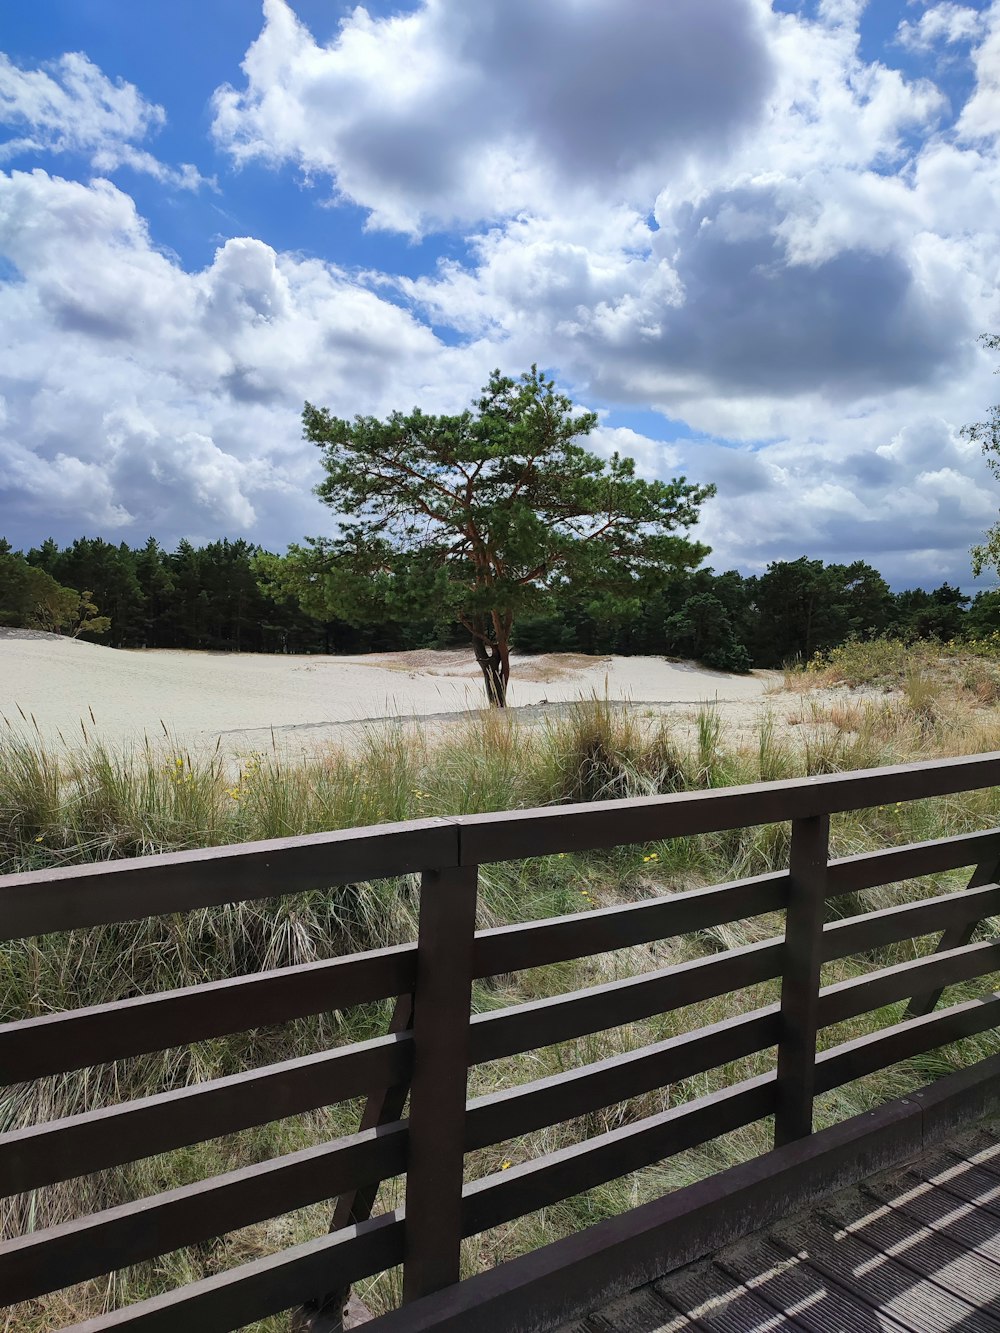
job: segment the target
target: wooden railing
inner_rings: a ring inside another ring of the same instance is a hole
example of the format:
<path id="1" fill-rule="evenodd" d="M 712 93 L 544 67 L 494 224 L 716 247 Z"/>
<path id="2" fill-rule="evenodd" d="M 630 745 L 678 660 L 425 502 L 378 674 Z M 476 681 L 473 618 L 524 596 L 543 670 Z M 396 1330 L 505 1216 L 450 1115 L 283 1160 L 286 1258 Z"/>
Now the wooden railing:
<path id="1" fill-rule="evenodd" d="M 458 1283 L 461 1240 L 772 1115 L 777 1146 L 811 1134 L 814 1097 L 884 1067 L 999 1024 L 1000 995 L 935 1010 L 943 988 L 1000 970 L 1000 941 L 972 942 L 977 923 L 1000 912 L 1000 829 L 829 860 L 830 814 L 999 785 L 1000 753 L 976 757 L 714 791 L 409 823 L 0 878 L 0 938 L 8 940 L 415 872 L 422 875 L 417 943 L 8 1023 L 0 1028 L 0 1079 L 6 1086 L 376 1000 L 397 1000 L 391 1030 L 384 1036 L 0 1135 L 0 1189 L 19 1194 L 359 1096 L 369 1097 L 362 1125 L 350 1136 L 11 1239 L 0 1245 L 0 1305 L 21 1302 L 324 1200 L 339 1199 L 331 1234 L 76 1326 L 78 1330 L 229 1330 L 289 1309 L 297 1327 L 336 1327 L 339 1302 L 351 1284 L 402 1262 L 406 1303 Z M 755 878 L 550 920 L 475 931 L 478 868 L 481 864 L 674 838 L 791 820 L 790 868 Z M 784 936 L 600 986 L 471 1017 L 471 985 L 479 979 L 665 939 L 779 910 L 786 911 Z M 610 1059 L 467 1101 L 468 1067 L 634 1022 L 780 977 L 779 1003 Z M 778 1051 L 774 1070 L 471 1183 L 463 1183 L 464 1154 L 633 1098 L 772 1047 Z M 967 890 L 827 922 L 825 904 L 839 894 L 973 866 Z M 939 951 L 828 986 L 819 984 L 822 963 L 941 931 Z M 817 1032 L 826 1027 L 902 999 L 910 1003 L 904 1020 L 817 1054 Z M 406 1209 L 370 1218 L 380 1181 L 406 1173 Z"/>

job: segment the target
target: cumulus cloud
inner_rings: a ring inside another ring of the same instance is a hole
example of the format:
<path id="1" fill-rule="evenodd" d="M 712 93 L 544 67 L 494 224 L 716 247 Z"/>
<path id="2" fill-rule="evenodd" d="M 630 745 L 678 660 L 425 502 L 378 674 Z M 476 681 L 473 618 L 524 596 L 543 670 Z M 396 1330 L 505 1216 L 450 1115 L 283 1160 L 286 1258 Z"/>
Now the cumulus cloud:
<path id="1" fill-rule="evenodd" d="M 716 548 L 711 562 L 721 568 L 735 562 L 750 570 L 762 570 L 774 559 L 793 559 L 802 553 L 832 561 L 869 560 L 897 585 L 919 580 L 927 585 L 947 580 L 968 585 L 968 546 L 996 517 L 998 497 L 988 480 L 984 463 L 948 420 L 928 413 L 916 415 L 904 426 L 893 426 L 893 406 L 825 430 L 823 440 L 804 443 L 801 435 L 771 442 L 750 451 L 702 444 L 681 448 L 683 466 L 697 477 L 703 469 L 718 483 L 719 496 L 707 510 L 703 536 Z"/>
<path id="2" fill-rule="evenodd" d="M 132 200 L 108 182 L 74 183 L 38 171 L 0 176 L 0 249 L 18 268 L 18 280 L 0 284 L 0 390 L 6 405 L 0 432 L 0 497 L 7 537 L 37 540 L 40 521 L 63 537 L 88 530 L 139 540 L 152 531 L 165 539 L 243 534 L 278 545 L 330 524 L 310 492 L 320 474 L 314 448 L 301 440 L 297 417 L 307 396 L 348 416 L 360 411 L 380 413 L 430 399 L 457 410 L 489 372 L 490 351 L 446 348 L 407 311 L 367 290 L 331 264 L 277 253 L 260 239 L 236 237 L 220 246 L 210 266 L 192 274 L 155 248 Z"/>
<path id="3" fill-rule="evenodd" d="M 915 23 L 903 19 L 898 26 L 897 37 L 901 45 L 908 50 L 928 52 L 943 46 L 972 41 L 982 34 L 986 21 L 982 12 L 974 8 L 956 3 L 952 0 L 943 0 L 943 3 L 931 4 Z"/>
<path id="4" fill-rule="evenodd" d="M 167 115 L 162 107 L 147 101 L 134 85 L 123 80 L 112 81 L 82 53 L 68 53 L 43 68 L 23 69 L 0 52 L 0 125 L 11 127 L 16 135 L 0 145 L 0 163 L 28 153 L 79 154 L 89 159 L 94 169 L 105 174 L 123 165 L 175 187 L 195 190 L 206 181 L 191 163 L 171 168 L 137 145 L 164 124 Z"/>
<path id="5" fill-rule="evenodd" d="M 373 224 L 405 231 L 503 216 L 576 195 L 644 192 L 692 152 L 719 152 L 757 119 L 773 78 L 760 0 L 676 0 L 664 5 L 618 0 L 615 4 L 556 0 L 539 7 L 530 0 L 426 0 L 411 12 L 378 19 L 359 6 L 343 21 L 336 39 L 322 47 L 283 0 L 264 0 L 265 26 L 243 61 L 245 87 L 220 87 L 215 96 L 214 137 L 237 160 L 293 161 L 307 173 L 328 176 L 342 196 L 370 210 Z"/>

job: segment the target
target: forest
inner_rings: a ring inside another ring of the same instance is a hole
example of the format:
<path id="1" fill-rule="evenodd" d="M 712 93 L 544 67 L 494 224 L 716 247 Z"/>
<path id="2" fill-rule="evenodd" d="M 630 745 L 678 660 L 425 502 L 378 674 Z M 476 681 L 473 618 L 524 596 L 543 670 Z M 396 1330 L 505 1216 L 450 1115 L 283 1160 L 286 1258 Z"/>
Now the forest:
<path id="1" fill-rule="evenodd" d="M 0 626 L 33 628 L 74 635 L 119 648 L 175 648 L 232 652 L 352 654 L 468 644 L 468 635 L 459 624 L 405 619 L 359 625 L 309 616 L 289 596 L 275 592 L 274 568 L 282 559 L 245 540 L 220 540 L 198 547 L 185 540 L 168 552 L 152 537 L 138 548 L 83 536 L 63 548 L 51 539 L 22 553 L 0 538 Z M 806 661 L 852 638 L 981 639 L 1000 630 L 1000 590 L 981 591 L 973 599 L 946 583 L 930 591 L 919 588 L 893 592 L 878 571 L 866 563 L 830 564 L 804 557 L 771 563 L 762 575 L 744 576 L 735 571 L 671 570 L 624 600 L 597 599 L 586 589 L 567 585 L 553 614 L 523 617 L 514 627 L 516 651 L 650 654 L 692 658 L 719 669 L 740 671 Z"/>

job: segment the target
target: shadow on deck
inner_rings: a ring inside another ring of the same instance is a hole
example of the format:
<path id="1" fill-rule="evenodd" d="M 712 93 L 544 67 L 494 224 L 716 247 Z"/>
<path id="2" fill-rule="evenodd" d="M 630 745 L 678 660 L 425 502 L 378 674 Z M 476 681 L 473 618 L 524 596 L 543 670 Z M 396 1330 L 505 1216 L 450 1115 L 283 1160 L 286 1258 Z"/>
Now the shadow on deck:
<path id="1" fill-rule="evenodd" d="M 730 1333 L 760 1333 L 779 1329 L 855 1333 L 995 1333 L 1000 1326 L 1000 1128 L 986 1123 L 907 1165 L 832 1196 L 817 1206 L 640 1289 L 571 1326 L 564 1326 L 560 1333 L 670 1333 L 701 1329 Z"/>

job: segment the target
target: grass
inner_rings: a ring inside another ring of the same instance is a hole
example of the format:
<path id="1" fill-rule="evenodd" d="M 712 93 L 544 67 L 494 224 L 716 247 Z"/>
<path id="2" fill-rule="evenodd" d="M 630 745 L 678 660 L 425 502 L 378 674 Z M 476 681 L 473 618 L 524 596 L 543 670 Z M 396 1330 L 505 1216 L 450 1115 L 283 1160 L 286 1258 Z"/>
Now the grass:
<path id="1" fill-rule="evenodd" d="M 751 743 L 732 744 L 715 709 L 702 711 L 690 740 L 597 697 L 542 727 L 524 727 L 512 716 L 482 713 L 433 742 L 422 731 L 393 727 L 372 732 L 353 751 L 333 750 L 290 768 L 270 754 L 250 753 L 238 767 L 171 747 L 113 751 L 92 737 L 75 749 L 46 750 L 28 729 L 0 734 L 0 867 L 11 872 L 411 818 L 705 788 L 1000 748 L 1000 720 L 976 671 L 993 669 L 988 657 L 901 660 L 882 644 L 834 664 L 843 683 L 882 681 L 887 695 L 817 705 L 806 726 L 782 729 L 771 705 Z M 1 953 L 0 1019 L 12 1019 L 396 943 L 416 936 L 417 884 L 409 877 L 329 889 L 11 943 Z M 561 855 L 482 868 L 479 924 L 485 926 L 588 910 L 766 871 L 788 864 L 788 826 L 777 824 L 580 855 Z M 11 1088 L 0 1099 L 0 1128 L 8 1130 L 384 1032 L 389 1007 L 373 1005 Z M 13 1235 L 354 1131 L 362 1107 L 355 1101 L 4 1201 L 1 1226 Z M 1 1327 L 40 1333 L 323 1233 L 331 1210 L 319 1205 L 12 1310 Z M 465 1272 L 484 1268 L 768 1148 L 769 1126 L 762 1123 L 472 1239 L 463 1250 Z M 481 1012 L 634 974 L 780 934 L 781 917 L 771 916 L 478 984 L 473 1007 Z M 472 1096 L 622 1053 L 773 1001 L 778 984 L 770 983 L 622 1028 L 478 1067 L 469 1075 Z M 469 1178 L 483 1176 L 708 1092 L 771 1066 L 771 1051 L 469 1156 Z M 1000 824 L 1000 794 L 988 791 L 845 814 L 832 820 L 832 853 L 840 855 Z M 989 1033 L 830 1093 L 817 1106 L 820 1125 L 851 1115 L 999 1047 Z M 844 916 L 959 886 L 962 877 L 953 875 L 866 891 L 830 905 Z M 926 938 L 827 966 L 825 982 L 925 953 L 937 942 Z M 824 1033 L 826 1045 L 899 1019 L 900 1004 Z M 362 1284 L 361 1296 L 377 1311 L 398 1300 L 399 1274 L 389 1273 Z M 399 1180 L 385 1183 L 377 1208 L 390 1207 L 401 1197 Z M 980 992 L 996 978 L 950 991 L 946 1001 Z M 824 668 L 802 673 L 829 687 Z M 284 1328 L 284 1319 L 259 1323 L 260 1330 Z"/>

